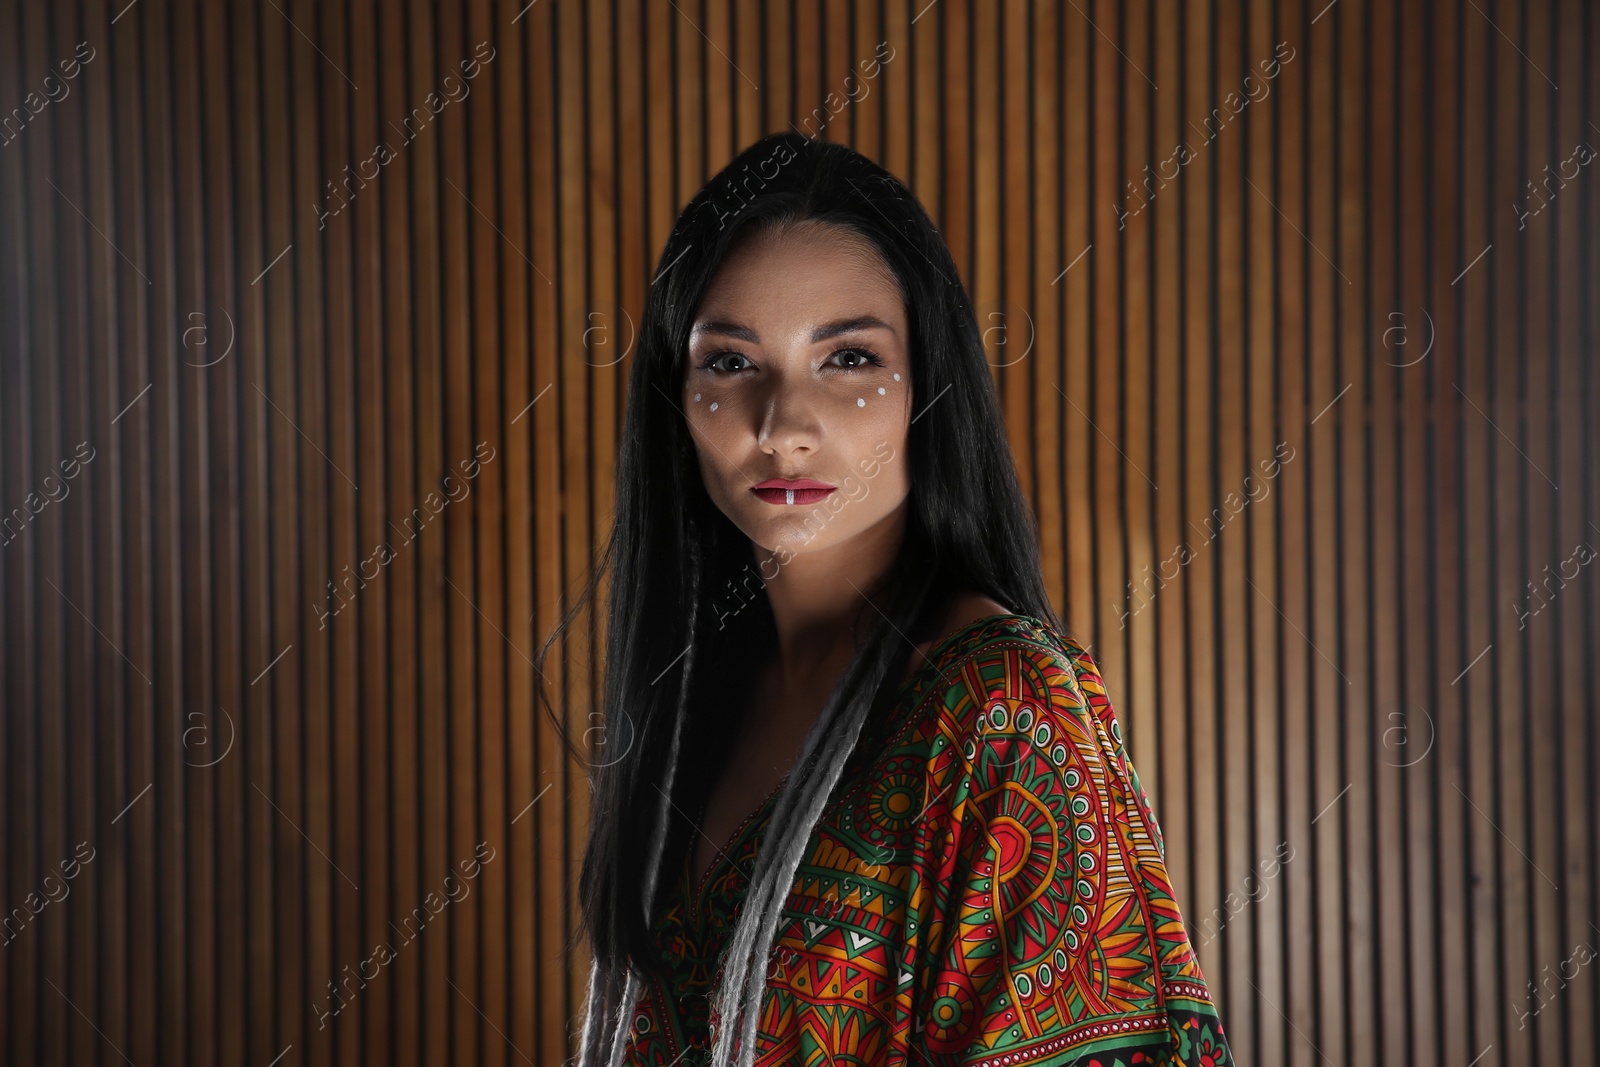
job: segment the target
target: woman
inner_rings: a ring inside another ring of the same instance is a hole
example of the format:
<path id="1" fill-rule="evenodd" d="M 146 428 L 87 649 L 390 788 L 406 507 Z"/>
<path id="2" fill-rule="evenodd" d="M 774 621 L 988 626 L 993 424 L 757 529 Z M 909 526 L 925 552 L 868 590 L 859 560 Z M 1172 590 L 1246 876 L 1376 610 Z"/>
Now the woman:
<path id="1" fill-rule="evenodd" d="M 601 750 L 593 767 L 593 818 L 579 886 L 592 962 L 579 1052 L 582 1067 L 623 1064 L 1223 1064 L 1233 1062 L 1166 877 L 1160 835 L 1093 661 L 1054 617 L 970 303 L 943 240 L 904 184 L 846 147 L 783 133 L 756 142 L 694 197 L 669 237 L 646 302 L 619 459 L 615 523 L 601 568 L 611 565 Z"/>

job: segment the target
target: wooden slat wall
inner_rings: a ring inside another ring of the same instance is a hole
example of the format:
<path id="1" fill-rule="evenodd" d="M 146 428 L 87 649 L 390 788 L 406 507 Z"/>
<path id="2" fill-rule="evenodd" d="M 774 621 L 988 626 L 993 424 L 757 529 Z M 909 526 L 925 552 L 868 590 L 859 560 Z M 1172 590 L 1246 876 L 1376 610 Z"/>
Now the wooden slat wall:
<path id="1" fill-rule="evenodd" d="M 25 0 L 0 11 L 0 615 L 0 919 L 0 1061 L 19 1064 L 561 1063 L 582 996 L 583 953 L 567 954 L 588 790 L 533 703 L 533 653 L 588 574 L 607 530 L 630 344 L 660 247 L 681 204 L 745 143 L 808 117 L 885 40 L 895 55 L 825 130 L 905 177 L 932 212 L 972 292 L 1059 608 L 1099 659 L 1166 834 L 1169 868 L 1240 1063 L 1580 1063 L 1600 1035 L 1597 739 L 1600 579 L 1576 549 L 1600 550 L 1599 179 L 1573 149 L 1600 145 L 1600 13 L 1582 0 L 911 2 L 693 2 Z M 603 620 L 589 612 L 553 659 L 548 681 L 575 740 L 589 739 Z M 482 41 L 496 54 L 435 118 L 425 101 Z M 406 918 L 489 848 L 494 855 L 423 928 Z M 1269 90 L 1208 139 L 1205 120 L 1249 75 Z M 362 184 L 318 207 L 382 140 L 396 155 Z M 32 113 L 81 42 L 94 51 L 60 97 Z M 1194 155 L 1175 178 L 1159 167 L 1181 140 Z"/>

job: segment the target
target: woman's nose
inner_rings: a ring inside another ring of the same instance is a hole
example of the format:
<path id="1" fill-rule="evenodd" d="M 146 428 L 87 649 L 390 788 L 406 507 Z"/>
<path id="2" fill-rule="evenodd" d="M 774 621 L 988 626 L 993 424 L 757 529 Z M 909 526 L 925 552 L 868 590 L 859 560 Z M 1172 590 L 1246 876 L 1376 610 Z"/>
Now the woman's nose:
<path id="1" fill-rule="evenodd" d="M 813 449 L 819 444 L 822 429 L 820 421 L 821 399 L 807 383 L 774 378 L 760 404 L 762 415 L 758 435 L 761 444 L 782 451 L 791 451 L 802 448 Z"/>

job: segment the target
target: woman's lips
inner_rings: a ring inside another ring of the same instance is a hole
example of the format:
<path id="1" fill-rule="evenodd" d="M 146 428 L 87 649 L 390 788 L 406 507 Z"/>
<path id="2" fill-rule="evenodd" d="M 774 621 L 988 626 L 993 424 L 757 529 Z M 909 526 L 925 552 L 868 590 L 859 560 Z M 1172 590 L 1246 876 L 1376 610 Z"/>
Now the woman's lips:
<path id="1" fill-rule="evenodd" d="M 807 480 L 788 481 L 773 479 L 752 488 L 752 492 L 765 502 L 777 505 L 807 505 L 821 501 L 836 491 L 836 487 L 828 486 L 824 483 Z"/>

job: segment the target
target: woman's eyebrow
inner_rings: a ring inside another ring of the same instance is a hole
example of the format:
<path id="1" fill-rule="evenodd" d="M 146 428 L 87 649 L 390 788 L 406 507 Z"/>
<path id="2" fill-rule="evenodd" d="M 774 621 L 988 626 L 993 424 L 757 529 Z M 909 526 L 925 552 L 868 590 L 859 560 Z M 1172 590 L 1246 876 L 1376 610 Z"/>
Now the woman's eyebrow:
<path id="1" fill-rule="evenodd" d="M 811 339 L 812 343 L 819 343 L 842 334 L 864 329 L 879 328 L 894 333 L 894 328 L 882 320 L 869 314 L 840 320 L 820 326 L 813 334 Z"/>
<path id="2" fill-rule="evenodd" d="M 839 320 L 819 326 L 811 335 L 811 344 L 819 343 L 843 334 L 864 329 L 879 328 L 894 333 L 894 328 L 883 320 L 869 314 Z M 692 332 L 694 336 L 715 334 L 758 344 L 760 340 L 759 335 L 747 326 L 720 320 L 711 320 L 696 325 Z"/>

